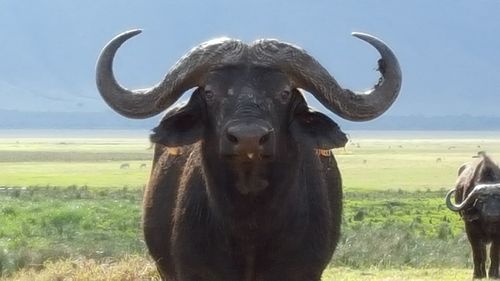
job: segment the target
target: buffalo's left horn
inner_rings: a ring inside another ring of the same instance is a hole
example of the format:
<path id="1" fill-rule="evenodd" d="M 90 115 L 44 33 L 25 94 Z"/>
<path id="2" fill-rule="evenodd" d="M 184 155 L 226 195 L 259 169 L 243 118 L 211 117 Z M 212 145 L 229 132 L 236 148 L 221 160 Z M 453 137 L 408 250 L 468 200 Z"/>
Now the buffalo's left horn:
<path id="1" fill-rule="evenodd" d="M 353 33 L 352 35 L 367 42 L 373 46 L 379 51 L 381 58 L 378 62 L 378 70 L 382 75 L 376 85 L 369 90 L 361 92 L 357 92 L 342 88 L 323 66 L 302 49 L 293 45 L 274 40 L 263 40 L 259 42 L 260 48 L 267 50 L 262 53 L 272 54 L 276 59 L 278 64 L 291 78 L 297 88 L 301 88 L 311 93 L 327 108 L 341 117 L 353 121 L 365 121 L 373 119 L 385 112 L 392 104 L 398 96 L 401 86 L 402 80 L 402 76 L 398 60 L 390 48 L 381 40 L 373 36 L 362 33 Z"/>
<path id="2" fill-rule="evenodd" d="M 193 87 L 199 85 L 208 69 L 215 64 L 223 62 L 227 57 L 236 56 L 242 52 L 243 45 L 240 41 L 224 38 L 206 42 L 194 48 L 184 56 L 173 66 L 165 77 L 162 82 L 150 88 L 145 89 L 133 90 L 126 89 L 119 85 L 114 76 L 112 66 L 114 57 L 119 47 L 127 40 L 141 32 L 141 30 L 132 30 L 123 33 L 112 39 L 103 49 L 98 59 L 96 70 L 96 81 L 99 92 L 108 105 L 116 111 L 126 117 L 133 118 L 147 118 L 155 115 L 163 111 L 171 105 L 186 91 Z"/>

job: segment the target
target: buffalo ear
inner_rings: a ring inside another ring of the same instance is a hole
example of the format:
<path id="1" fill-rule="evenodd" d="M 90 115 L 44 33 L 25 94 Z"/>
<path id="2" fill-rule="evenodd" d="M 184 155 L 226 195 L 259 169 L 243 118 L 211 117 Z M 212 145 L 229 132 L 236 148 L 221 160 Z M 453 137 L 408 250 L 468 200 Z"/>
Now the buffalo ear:
<path id="1" fill-rule="evenodd" d="M 307 106 L 304 101 L 304 103 L 296 107 L 295 113 L 292 118 L 290 126 L 290 130 L 295 140 L 301 143 L 309 145 L 317 149 L 330 149 L 344 147 L 348 140 L 345 134 L 344 134 L 336 123 L 323 113 L 316 112 Z"/>
<path id="2" fill-rule="evenodd" d="M 203 120 L 202 102 L 200 97 L 199 88 L 194 91 L 188 103 L 179 107 L 174 108 L 168 111 L 158 126 L 153 129 L 150 138 L 151 142 L 164 145 L 170 147 L 175 147 L 192 144 L 201 139 L 204 127 Z"/>

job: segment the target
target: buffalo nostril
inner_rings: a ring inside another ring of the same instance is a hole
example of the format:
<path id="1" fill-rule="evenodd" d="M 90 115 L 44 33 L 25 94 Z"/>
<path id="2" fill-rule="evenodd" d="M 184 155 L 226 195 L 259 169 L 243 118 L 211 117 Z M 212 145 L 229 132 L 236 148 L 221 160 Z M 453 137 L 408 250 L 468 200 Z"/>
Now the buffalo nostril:
<path id="1" fill-rule="evenodd" d="M 266 141 L 267 143 L 270 137 L 270 133 L 267 133 L 259 139 L 259 145 L 262 145 L 266 143 Z"/>
<path id="2" fill-rule="evenodd" d="M 228 133 L 226 134 L 227 138 L 231 143 L 236 144 L 238 143 L 238 138 L 232 134 L 230 133 Z"/>

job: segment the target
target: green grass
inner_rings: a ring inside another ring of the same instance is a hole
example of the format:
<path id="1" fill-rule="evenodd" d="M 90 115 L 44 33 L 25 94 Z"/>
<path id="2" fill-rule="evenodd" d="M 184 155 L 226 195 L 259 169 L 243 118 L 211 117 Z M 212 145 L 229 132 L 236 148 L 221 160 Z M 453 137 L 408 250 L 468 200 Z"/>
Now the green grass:
<path id="1" fill-rule="evenodd" d="M 426 237 L 445 239 L 458 234 L 462 231 L 462 221 L 456 214 L 449 211 L 444 204 L 445 190 L 435 191 L 428 190 L 426 191 L 372 191 L 374 192 L 350 191 L 344 193 L 344 223 L 351 227 L 372 226 L 389 226 L 400 223 L 410 226 L 414 229 L 416 234 Z"/>
<path id="2" fill-rule="evenodd" d="M 21 190 L 3 191 L 0 196 L 0 266 L 2 274 L 7 276 L 22 268 L 36 267 L 46 261 L 62 258 L 92 258 L 99 261 L 128 254 L 145 254 L 145 248 L 140 227 L 140 214 L 142 190 L 108 188 L 92 189 L 74 186 L 65 188 L 37 187 Z M 470 252 L 458 216 L 443 208 L 443 192 L 438 191 L 420 192 L 403 192 L 393 191 L 365 192 L 355 191 L 345 193 L 344 221 L 342 227 L 342 236 L 331 265 L 360 269 L 374 267 L 381 269 L 408 267 L 422 268 L 431 267 L 470 267 Z"/>
<path id="3" fill-rule="evenodd" d="M 94 138 L 9 138 L 0 140 L 0 187 L 28 187 L 10 191 L 0 191 L 0 276 L 10 276 L 23 269 L 13 280 L 57 280 L 56 275 L 74 276 L 73 280 L 149 280 L 157 275 L 144 257 L 146 252 L 140 228 L 142 190 L 148 178 L 152 151 L 145 135 L 144 139 Z M 471 274 L 471 260 L 469 246 L 463 231 L 463 224 L 458 216 L 444 208 L 443 198 L 447 189 L 453 186 L 459 166 L 481 150 L 486 150 L 495 156 L 500 153 L 500 140 L 489 138 L 482 140 L 470 138 L 405 139 L 381 137 L 355 138 L 346 148 L 334 151 L 343 175 L 345 197 L 342 236 L 332 262 L 332 268 L 325 272 L 323 280 L 466 280 Z M 123 268 L 142 268 L 148 269 L 143 272 L 134 272 Z M 122 163 L 129 163 L 131 168 L 119 169 Z M 140 168 L 141 164 L 147 164 L 147 168 Z"/>
<path id="4" fill-rule="evenodd" d="M 144 253 L 144 244 L 141 238 L 140 223 L 140 210 L 141 190 L 109 190 L 91 191 L 85 188 L 69 187 L 64 189 L 50 188 L 32 188 L 24 190 L 3 191 L 0 197 L 0 276 L 12 273 L 21 268 L 37 266 L 47 260 L 74 257 L 86 257 L 98 259 L 132 253 Z"/>

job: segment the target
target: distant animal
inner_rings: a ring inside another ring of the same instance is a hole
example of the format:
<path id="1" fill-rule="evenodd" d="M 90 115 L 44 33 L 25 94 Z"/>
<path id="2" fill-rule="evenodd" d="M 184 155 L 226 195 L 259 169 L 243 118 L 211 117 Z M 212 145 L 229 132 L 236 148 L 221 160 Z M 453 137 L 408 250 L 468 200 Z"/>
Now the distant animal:
<path id="1" fill-rule="evenodd" d="M 442 158 L 436 158 L 436 163 L 441 163 L 442 162 Z"/>
<path id="2" fill-rule="evenodd" d="M 487 154 L 486 153 L 485 151 L 478 151 L 477 154 L 472 156 L 472 158 L 479 158 Z"/>
<path id="3" fill-rule="evenodd" d="M 449 150 L 455 149 L 457 147 L 455 146 L 449 146 L 448 149 Z"/>
<path id="4" fill-rule="evenodd" d="M 130 164 L 128 163 L 123 163 L 120 165 L 120 169 L 125 169 L 130 168 Z"/>
<path id="5" fill-rule="evenodd" d="M 147 164 L 143 163 L 141 163 L 140 168 L 146 168 L 147 166 Z"/>
<path id="6" fill-rule="evenodd" d="M 445 201 L 448 208 L 455 212 L 459 212 L 464 222 L 467 235 L 472 249 L 474 265 L 473 278 L 486 278 L 486 245 L 491 242 L 490 251 L 490 267 L 488 272 L 489 278 L 499 278 L 500 240 L 500 168 L 494 163 L 490 157 L 485 154 L 481 154 L 479 159 L 472 163 L 466 163 L 459 168 L 459 176 L 457 180 L 455 188 L 451 189 L 446 196 Z M 455 204 L 451 200 L 452 194 L 455 194 Z"/>
<path id="7" fill-rule="evenodd" d="M 392 51 L 381 41 L 373 36 L 357 33 L 353 35 L 374 46 L 381 54 L 379 69 L 383 76 L 374 88 L 364 93 L 343 89 L 313 57 L 294 45 L 275 40 L 259 40 L 251 44 L 225 38 L 208 41 L 191 50 L 172 67 L 162 82 L 149 89 L 131 90 L 121 87 L 114 78 L 112 63 L 117 49 L 128 39 L 138 34 L 140 30 L 133 30 L 119 35 L 110 41 L 100 55 L 97 65 L 97 85 L 102 97 L 115 111 L 129 118 L 149 118 L 169 108 L 186 91 L 195 88 L 187 104 L 169 110 L 149 138 L 155 144 L 152 170 L 144 198 L 143 227 L 146 244 L 164 280 L 189 281 L 241 280 L 250 281 L 317 281 L 330 261 L 340 235 L 342 204 L 341 176 L 331 149 L 344 146 L 348 140 L 337 124 L 324 114 L 310 109 L 299 88 L 310 92 L 329 110 L 346 119 L 362 121 L 373 119 L 386 111 L 397 97 L 401 84 L 401 74 L 398 62 Z"/>
<path id="8" fill-rule="evenodd" d="M 368 161 L 365 159 L 363 160 L 363 164 L 367 164 Z"/>

